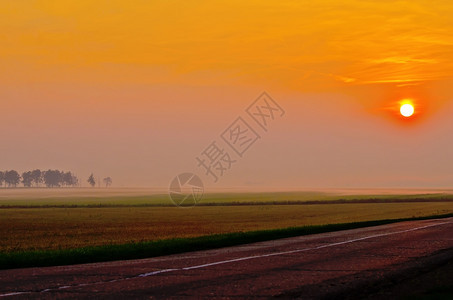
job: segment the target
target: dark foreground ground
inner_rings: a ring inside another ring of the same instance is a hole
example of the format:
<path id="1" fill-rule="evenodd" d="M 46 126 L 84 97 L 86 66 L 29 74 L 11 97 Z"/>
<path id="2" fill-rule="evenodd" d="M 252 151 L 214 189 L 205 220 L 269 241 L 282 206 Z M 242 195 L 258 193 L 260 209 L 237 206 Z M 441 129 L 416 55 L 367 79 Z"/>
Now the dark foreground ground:
<path id="1" fill-rule="evenodd" d="M 21 269 L 0 271 L 0 296 L 22 298 L 184 298 L 257 298 L 350 299 L 391 299 L 420 297 L 424 299 L 453 298 L 453 218 L 444 219 L 404 222 L 380 226 L 291 238 L 207 251 L 202 251 L 149 259 L 56 267 Z"/>

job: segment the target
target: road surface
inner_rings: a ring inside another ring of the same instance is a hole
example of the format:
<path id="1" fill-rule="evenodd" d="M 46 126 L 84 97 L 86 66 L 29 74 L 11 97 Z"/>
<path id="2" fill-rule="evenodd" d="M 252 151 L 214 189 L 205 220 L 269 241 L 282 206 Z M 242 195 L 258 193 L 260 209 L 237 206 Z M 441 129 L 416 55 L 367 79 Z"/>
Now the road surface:
<path id="1" fill-rule="evenodd" d="M 394 223 L 387 225 L 269 241 L 213 250 L 193 252 L 147 259 L 66 266 L 6 270 L 0 271 L 0 297 L 23 298 L 179 298 L 187 297 L 200 298 L 268 298 L 272 297 L 313 299 L 326 298 L 388 298 L 401 290 L 394 286 L 406 284 L 406 290 L 416 293 L 422 286 L 407 287 L 407 283 L 419 276 L 425 276 L 437 268 L 452 266 L 453 254 L 453 218 Z"/>

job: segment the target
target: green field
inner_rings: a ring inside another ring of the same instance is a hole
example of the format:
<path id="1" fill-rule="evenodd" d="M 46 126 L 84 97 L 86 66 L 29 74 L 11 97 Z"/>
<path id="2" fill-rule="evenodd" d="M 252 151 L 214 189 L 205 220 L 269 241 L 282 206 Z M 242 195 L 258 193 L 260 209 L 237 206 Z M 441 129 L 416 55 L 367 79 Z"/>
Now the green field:
<path id="1" fill-rule="evenodd" d="M 219 234 L 315 225 L 343 223 L 377 220 L 408 218 L 453 213 L 453 195 L 444 192 L 422 193 L 413 192 L 409 195 L 388 192 L 384 194 L 363 195 L 358 192 L 340 194 L 321 192 L 249 193 L 219 193 L 206 195 L 200 205 L 192 208 L 179 208 L 173 206 L 167 195 L 161 194 L 152 194 L 147 191 L 130 189 L 114 190 L 67 189 L 9 190 L 5 189 L 0 192 L 0 253 L 11 253 L 21 251 L 70 249 L 90 246 L 115 245 L 175 238 L 183 238 Z"/>
<path id="2" fill-rule="evenodd" d="M 74 189 L 70 188 L 54 189 L 41 188 L 39 189 L 0 189 L 0 208 L 59 207 L 87 207 L 162 206 L 174 206 L 167 193 L 160 193 L 144 189 L 88 189 L 84 188 Z M 363 190 L 338 191 L 334 190 L 330 192 L 316 191 L 272 192 L 258 193 L 254 192 L 242 193 L 211 193 L 204 195 L 198 206 L 233 205 L 306 204 L 316 202 L 359 202 L 382 201 L 386 202 L 393 201 L 412 201 L 416 200 L 453 201 L 453 191 L 449 190 L 436 191 L 436 190 Z"/>

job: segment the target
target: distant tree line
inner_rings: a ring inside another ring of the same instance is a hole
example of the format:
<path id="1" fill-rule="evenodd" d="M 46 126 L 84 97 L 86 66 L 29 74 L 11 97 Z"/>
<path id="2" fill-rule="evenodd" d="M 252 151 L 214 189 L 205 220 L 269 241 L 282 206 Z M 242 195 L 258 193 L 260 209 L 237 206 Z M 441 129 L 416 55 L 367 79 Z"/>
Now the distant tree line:
<path id="1" fill-rule="evenodd" d="M 4 171 L 0 171 L 0 187 L 4 186 L 7 187 L 16 187 L 20 184 L 23 184 L 24 187 L 39 187 L 43 185 L 43 184 L 47 187 L 74 187 L 79 185 L 79 181 L 77 177 L 72 173 L 70 171 L 66 172 L 57 170 L 51 170 L 43 171 L 36 169 L 32 171 L 23 172 L 21 176 L 17 171 L 13 170 Z"/>

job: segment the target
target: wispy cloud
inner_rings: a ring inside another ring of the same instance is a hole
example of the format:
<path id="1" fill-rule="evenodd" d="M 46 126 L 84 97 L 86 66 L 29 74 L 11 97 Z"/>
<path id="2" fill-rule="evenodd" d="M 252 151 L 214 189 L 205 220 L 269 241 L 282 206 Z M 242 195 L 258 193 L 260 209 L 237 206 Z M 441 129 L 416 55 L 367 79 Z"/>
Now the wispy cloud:
<path id="1" fill-rule="evenodd" d="M 141 2 L 131 6 L 122 2 L 106 2 L 76 1 L 63 4 L 40 0 L 34 6 L 21 3 L 0 4 L 0 24 L 4 29 L 1 34 L 5 47 L 0 48 L 0 63 L 5 67 L 26 61 L 45 79 L 49 65 L 66 65 L 68 69 L 60 68 L 59 72 L 73 72 L 78 79 L 94 80 L 93 76 L 100 76 L 119 81 L 124 80 L 123 66 L 137 69 L 137 76 L 146 76 L 138 81 L 162 80 L 154 77 L 163 68 L 174 75 L 166 78 L 171 81 L 197 80 L 197 75 L 207 71 L 223 74 L 225 79 L 240 73 L 241 78 L 252 80 L 266 79 L 284 85 L 297 81 L 297 85 L 323 88 L 332 84 L 406 83 L 453 78 L 452 23 L 453 1 L 444 1 L 434 4 L 430 1 L 394 1 L 324 0 L 313 2 L 283 1 L 229 1 L 193 2 L 176 1 L 168 2 Z M 100 71 L 104 65 L 118 65 L 117 71 L 108 70 L 105 74 L 92 72 L 93 68 Z M 22 10 L 22 14 L 13 14 L 17 10 Z M 207 79 L 200 76 L 200 82 Z"/>

